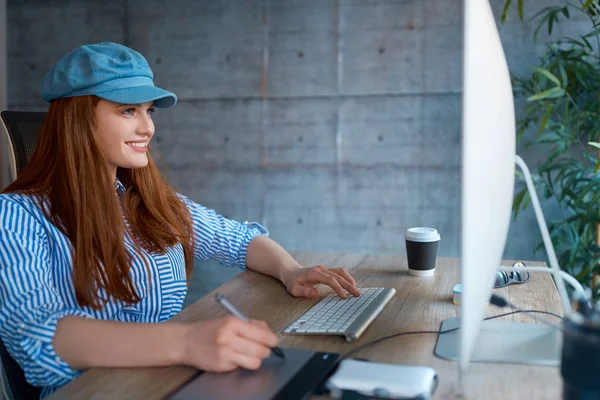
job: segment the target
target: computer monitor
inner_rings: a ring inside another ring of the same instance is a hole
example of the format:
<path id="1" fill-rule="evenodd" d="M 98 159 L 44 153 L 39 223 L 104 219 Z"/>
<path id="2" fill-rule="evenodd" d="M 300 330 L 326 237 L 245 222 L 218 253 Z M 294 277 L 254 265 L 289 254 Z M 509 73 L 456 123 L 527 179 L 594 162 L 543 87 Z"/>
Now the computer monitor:
<path id="1" fill-rule="evenodd" d="M 435 352 L 438 356 L 459 361 L 460 371 L 466 371 L 470 361 L 520 363 L 542 365 L 559 365 L 562 335 L 555 326 L 509 322 L 500 320 L 484 321 L 496 274 L 501 263 L 510 222 L 515 182 L 515 162 L 526 168 L 516 153 L 516 140 L 514 102 L 510 75 L 494 17 L 488 0 L 464 0 L 463 110 L 462 131 L 462 220 L 461 281 L 462 285 L 460 318 L 449 318 L 442 323 L 441 331 L 461 327 L 457 331 L 439 336 Z M 527 183 L 553 270 L 559 271 L 554 252 L 532 183 Z M 564 283 L 558 278 L 557 283 L 564 304 L 568 305 Z"/>
<path id="2" fill-rule="evenodd" d="M 514 102 L 509 71 L 493 14 L 488 0 L 464 0 L 464 30 L 462 148 L 462 220 L 461 281 L 463 288 L 461 295 L 461 332 L 460 365 L 462 371 L 466 369 L 485 314 L 494 283 L 497 269 L 501 262 L 509 228 L 514 190 L 516 142 Z"/>

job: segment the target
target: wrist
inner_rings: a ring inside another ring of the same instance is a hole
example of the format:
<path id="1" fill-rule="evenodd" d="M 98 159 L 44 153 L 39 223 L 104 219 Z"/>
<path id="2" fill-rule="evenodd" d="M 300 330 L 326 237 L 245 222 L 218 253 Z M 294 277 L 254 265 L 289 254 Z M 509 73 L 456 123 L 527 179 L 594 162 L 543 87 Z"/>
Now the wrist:
<path id="1" fill-rule="evenodd" d="M 170 337 L 175 340 L 166 340 L 170 349 L 169 356 L 169 363 L 173 365 L 188 365 L 187 355 L 190 347 L 188 343 L 190 336 L 188 332 L 190 329 L 189 324 L 179 323 L 168 323 L 171 327 Z"/>
<path id="2" fill-rule="evenodd" d="M 294 260 L 293 260 L 288 263 L 284 263 L 281 267 L 280 266 L 278 279 L 287 287 L 291 276 L 298 270 L 304 268 Z"/>

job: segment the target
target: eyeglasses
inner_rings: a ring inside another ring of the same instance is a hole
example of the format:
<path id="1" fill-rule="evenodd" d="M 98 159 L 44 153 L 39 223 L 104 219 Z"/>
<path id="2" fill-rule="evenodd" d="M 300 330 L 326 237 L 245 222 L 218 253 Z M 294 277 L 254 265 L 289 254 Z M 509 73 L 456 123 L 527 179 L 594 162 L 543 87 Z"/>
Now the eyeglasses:
<path id="1" fill-rule="evenodd" d="M 497 271 L 496 278 L 494 288 L 499 288 L 507 286 L 511 284 L 519 284 L 526 283 L 530 279 L 530 275 L 528 271 L 525 270 L 521 271 Z M 520 268 L 526 268 L 526 263 L 519 261 L 521 262 L 515 262 L 511 267 Z"/>

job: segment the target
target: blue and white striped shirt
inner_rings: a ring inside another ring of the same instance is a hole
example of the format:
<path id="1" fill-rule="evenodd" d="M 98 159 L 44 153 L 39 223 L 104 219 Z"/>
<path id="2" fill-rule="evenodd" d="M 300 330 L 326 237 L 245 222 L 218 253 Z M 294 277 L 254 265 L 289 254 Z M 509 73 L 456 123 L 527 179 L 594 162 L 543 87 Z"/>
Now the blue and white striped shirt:
<path id="1" fill-rule="evenodd" d="M 42 399 L 79 375 L 81 371 L 74 370 L 56 354 L 52 342 L 58 320 L 68 315 L 113 321 L 155 323 L 167 321 L 181 310 L 187 291 L 186 272 L 182 245 L 178 244 L 164 254 L 142 252 L 149 265 L 149 276 L 141 256 L 135 253 L 135 245 L 125 233 L 125 247 L 133 256 L 131 275 L 138 293 L 143 298 L 134 306 L 111 298 L 102 310 L 78 306 L 72 281 L 72 247 L 68 238 L 46 219 L 41 209 L 38 197 L 20 194 L 2 194 L 0 198 L 0 336 L 10 354 L 24 370 L 27 381 L 35 386 L 42 387 Z M 195 240 L 194 255 L 197 259 L 215 259 L 223 264 L 245 268 L 247 247 L 255 236 L 268 233 L 266 229 L 257 223 L 241 223 L 227 219 L 181 195 L 191 213 Z M 116 189 L 120 196 L 124 196 L 124 187 L 117 180 Z M 105 299 L 106 294 L 102 289 L 99 294 Z"/>

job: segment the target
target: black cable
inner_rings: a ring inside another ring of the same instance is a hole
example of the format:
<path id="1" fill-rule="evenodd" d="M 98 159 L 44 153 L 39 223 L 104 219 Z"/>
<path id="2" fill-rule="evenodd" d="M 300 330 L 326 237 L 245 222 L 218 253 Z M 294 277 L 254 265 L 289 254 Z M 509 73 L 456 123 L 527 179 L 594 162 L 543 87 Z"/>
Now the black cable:
<path id="1" fill-rule="evenodd" d="M 492 294 L 490 300 L 490 304 L 494 305 L 500 308 L 504 308 L 510 306 L 513 310 L 520 311 L 521 309 L 507 300 L 501 296 L 496 294 Z M 544 318 L 535 315 L 531 315 L 531 317 L 540 322 L 544 324 L 552 325 L 552 323 Z"/>
<path id="2" fill-rule="evenodd" d="M 338 363 L 347 358 L 351 355 L 367 347 L 384 341 L 390 339 L 397 337 L 408 335 L 425 334 L 443 334 L 453 332 L 461 328 L 459 327 L 455 328 L 442 331 L 417 331 L 403 332 L 391 335 L 381 338 L 372 341 L 364 344 L 348 352 L 342 356 L 338 359 Z M 553 316 L 562 320 L 563 318 L 559 315 L 551 312 L 538 310 L 519 310 L 493 316 L 485 318 L 484 320 L 490 320 L 516 314 L 523 313 L 537 313 L 549 315 Z"/>

